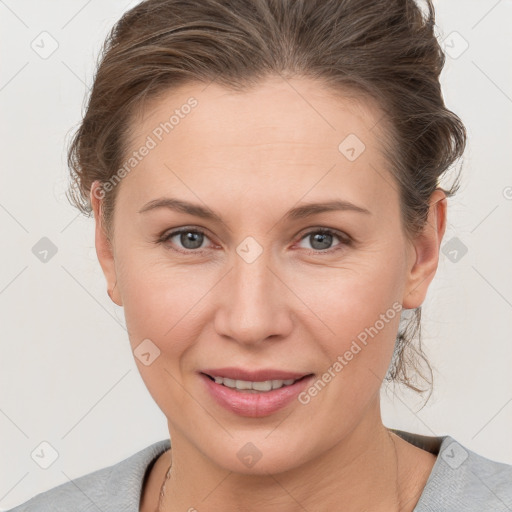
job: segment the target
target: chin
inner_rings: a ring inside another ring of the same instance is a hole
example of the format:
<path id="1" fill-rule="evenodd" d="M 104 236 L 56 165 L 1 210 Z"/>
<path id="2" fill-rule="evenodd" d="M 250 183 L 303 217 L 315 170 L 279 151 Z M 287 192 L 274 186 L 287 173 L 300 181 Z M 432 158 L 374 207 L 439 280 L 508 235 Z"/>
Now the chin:
<path id="1" fill-rule="evenodd" d="M 209 455 L 213 463 L 231 472 L 244 475 L 263 476 L 267 476 L 270 474 L 277 474 L 296 469 L 308 461 L 308 456 L 301 441 L 291 443 L 287 446 L 280 442 L 273 443 L 268 441 L 259 443 L 258 441 L 250 442 L 247 437 L 242 441 L 233 442 L 232 439 L 229 444 L 229 448 L 222 449 L 222 446 L 217 446 L 223 451 Z M 298 446 L 303 446 L 303 450 L 299 453 L 296 448 Z M 233 451 L 233 445 L 241 447 Z"/>

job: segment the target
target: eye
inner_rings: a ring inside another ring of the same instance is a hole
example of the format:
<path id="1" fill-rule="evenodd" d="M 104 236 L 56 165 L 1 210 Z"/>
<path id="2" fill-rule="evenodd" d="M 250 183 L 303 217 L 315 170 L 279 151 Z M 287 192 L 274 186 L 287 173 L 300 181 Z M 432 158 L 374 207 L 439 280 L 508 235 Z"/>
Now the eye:
<path id="1" fill-rule="evenodd" d="M 169 232 L 165 232 L 158 238 L 157 242 L 168 245 L 172 245 L 172 249 L 182 253 L 201 252 L 200 249 L 204 249 L 203 244 L 205 240 L 209 240 L 204 231 L 196 228 L 183 228 Z M 302 235 L 300 241 L 309 240 L 312 247 L 312 252 L 317 253 L 330 253 L 343 248 L 351 244 L 351 240 L 349 236 L 340 232 L 327 228 L 316 228 Z M 340 242 L 337 246 L 331 247 L 334 239 L 338 239 Z"/>
<path id="2" fill-rule="evenodd" d="M 205 233 L 201 230 L 189 228 L 183 228 L 181 229 L 164 233 L 157 241 L 161 243 L 166 243 L 171 242 L 173 239 L 177 239 L 171 245 L 179 247 L 175 250 L 179 252 L 201 252 L 196 250 L 202 248 L 203 241 L 208 240 L 208 238 Z"/>
<path id="3" fill-rule="evenodd" d="M 313 252 L 332 252 L 341 249 L 350 244 L 350 238 L 346 235 L 337 232 L 337 231 L 327 228 L 316 228 L 311 230 L 302 236 L 301 241 L 305 240 L 310 242 Z M 331 246 L 335 237 L 342 242 L 333 248 Z"/>

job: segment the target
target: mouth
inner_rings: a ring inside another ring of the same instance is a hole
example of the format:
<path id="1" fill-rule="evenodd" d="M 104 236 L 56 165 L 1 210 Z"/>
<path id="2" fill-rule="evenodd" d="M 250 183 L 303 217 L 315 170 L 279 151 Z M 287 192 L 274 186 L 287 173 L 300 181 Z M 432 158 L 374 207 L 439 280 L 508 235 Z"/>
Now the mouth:
<path id="1" fill-rule="evenodd" d="M 235 379 L 218 376 L 213 376 L 203 372 L 200 372 L 204 375 L 217 384 L 224 386 L 237 391 L 249 393 L 256 393 L 267 392 L 283 388 L 284 387 L 290 386 L 312 375 L 313 374 L 308 374 L 296 379 L 279 379 L 257 380 L 249 380 Z"/>
<path id="2" fill-rule="evenodd" d="M 271 415 L 286 407 L 298 402 L 295 398 L 313 381 L 314 373 L 301 373 L 267 369 L 269 370 L 243 370 L 235 368 L 223 368 L 212 370 L 205 370 L 198 372 L 204 384 L 206 393 L 219 405 L 238 416 L 257 418 Z"/>

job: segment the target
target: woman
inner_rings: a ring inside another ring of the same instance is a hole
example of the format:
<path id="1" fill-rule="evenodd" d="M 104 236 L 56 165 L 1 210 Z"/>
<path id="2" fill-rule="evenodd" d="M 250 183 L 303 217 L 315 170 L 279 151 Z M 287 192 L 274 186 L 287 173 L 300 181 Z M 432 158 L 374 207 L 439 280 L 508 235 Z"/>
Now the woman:
<path id="1" fill-rule="evenodd" d="M 95 213 L 97 253 L 112 301 L 124 308 L 131 346 L 144 383 L 168 420 L 170 439 L 156 443 L 126 460 L 40 494 L 14 510 L 247 511 L 342 510 L 346 511 L 509 510 L 512 505 L 512 466 L 491 461 L 458 444 L 451 436 L 431 437 L 385 428 L 380 417 L 379 391 L 383 381 L 390 379 L 420 391 L 409 362 L 422 304 L 437 269 L 440 245 L 446 228 L 447 198 L 455 193 L 457 184 L 447 191 L 439 186 L 440 177 L 463 153 L 466 137 L 462 121 L 445 107 L 438 79 L 445 59 L 434 35 L 434 10 L 429 1 L 424 16 L 413 1 L 291 0 L 147 0 L 125 14 L 112 31 L 105 46 L 84 119 L 70 147 L 69 159 L 74 181 L 71 197 L 82 211 Z M 412 322 L 403 328 L 409 310 Z"/>

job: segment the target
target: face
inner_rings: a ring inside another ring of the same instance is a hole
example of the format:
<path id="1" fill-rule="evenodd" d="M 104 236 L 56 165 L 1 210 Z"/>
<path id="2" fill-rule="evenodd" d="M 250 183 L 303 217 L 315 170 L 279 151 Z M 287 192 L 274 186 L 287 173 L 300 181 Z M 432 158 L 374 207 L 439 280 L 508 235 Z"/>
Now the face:
<path id="1" fill-rule="evenodd" d="M 401 309 L 420 306 L 437 266 L 438 250 L 444 227 L 442 197 L 436 195 L 437 207 L 429 218 L 428 231 L 413 244 L 406 239 L 401 221 L 398 190 L 389 172 L 379 138 L 381 112 L 373 103 L 333 97 L 317 83 L 303 79 L 289 82 L 271 78 L 250 92 L 233 93 L 217 85 L 192 84 L 158 99 L 133 126 L 132 149 L 151 147 L 118 186 L 112 246 L 107 243 L 98 214 L 99 200 L 91 193 L 97 225 L 96 241 L 99 259 L 116 303 L 124 307 L 132 350 L 151 354 L 135 359 L 147 388 L 168 419 L 173 450 L 231 471 L 262 474 L 296 468 L 342 445 L 351 432 L 364 427 L 368 433 L 379 420 L 378 392 L 391 360 Z M 161 126 L 177 108 L 180 112 L 168 134 Z M 252 392 L 231 389 L 237 379 L 239 386 L 253 387 Z M 195 100 L 193 108 L 183 108 L 192 96 Z M 319 203 L 331 203 L 331 208 L 310 206 Z M 268 391 L 269 381 L 281 388 Z"/>

